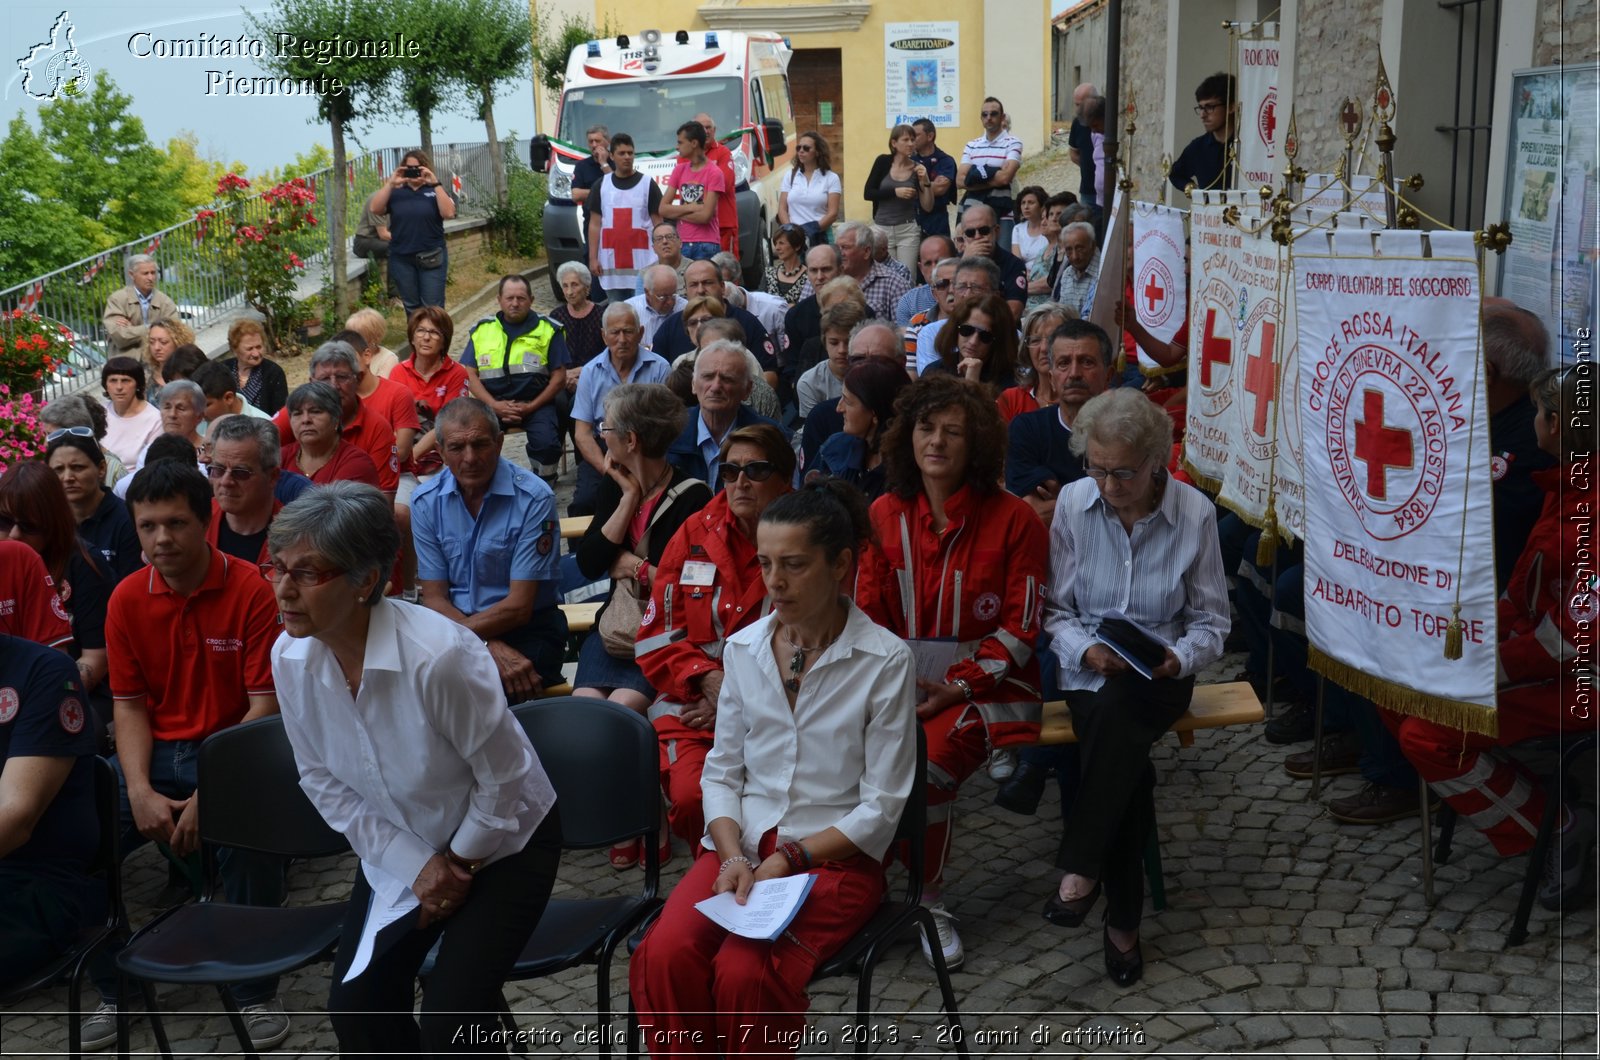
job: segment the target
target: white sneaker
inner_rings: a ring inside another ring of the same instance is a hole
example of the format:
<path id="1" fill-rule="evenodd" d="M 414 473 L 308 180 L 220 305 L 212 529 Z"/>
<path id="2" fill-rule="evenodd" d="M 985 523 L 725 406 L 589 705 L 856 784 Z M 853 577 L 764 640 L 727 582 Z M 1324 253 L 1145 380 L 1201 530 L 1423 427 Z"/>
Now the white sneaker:
<path id="1" fill-rule="evenodd" d="M 272 1049 L 282 1043 L 289 1034 L 290 1022 L 279 999 L 275 997 L 264 1003 L 240 1006 L 240 1013 L 244 1021 L 252 1045 L 258 1050 Z"/>
<path id="2" fill-rule="evenodd" d="M 118 1006 L 113 1003 L 101 1001 L 96 1010 L 83 1018 L 80 1027 L 82 1048 L 86 1051 L 102 1051 L 115 1042 L 117 1037 L 117 1020 Z"/>
<path id="3" fill-rule="evenodd" d="M 1008 749 L 996 749 L 991 752 L 988 762 L 988 774 L 991 779 L 997 782 L 1004 782 L 1008 780 L 1014 775 L 1018 762 L 1018 756 L 1016 752 Z"/>
<path id="4" fill-rule="evenodd" d="M 949 970 L 954 970 L 960 967 L 964 961 L 964 950 L 961 939 L 955 927 L 956 918 L 946 910 L 941 900 L 925 906 L 932 917 L 946 965 Z M 925 958 L 932 967 L 933 957 L 929 939 L 924 931 L 920 937 Z"/>

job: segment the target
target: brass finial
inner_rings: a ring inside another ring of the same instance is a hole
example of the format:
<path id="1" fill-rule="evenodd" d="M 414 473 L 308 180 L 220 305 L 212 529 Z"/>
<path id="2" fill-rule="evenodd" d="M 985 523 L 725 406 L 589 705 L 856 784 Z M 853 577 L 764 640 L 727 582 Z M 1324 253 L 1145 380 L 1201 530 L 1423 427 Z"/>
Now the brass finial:
<path id="1" fill-rule="evenodd" d="M 1513 241 L 1511 230 L 1509 224 L 1505 222 L 1490 224 L 1483 230 L 1474 234 L 1474 242 L 1498 254 L 1503 254 Z"/>
<path id="2" fill-rule="evenodd" d="M 1421 190 L 1425 186 L 1425 181 L 1422 175 L 1418 172 L 1400 182 L 1404 186 L 1413 191 Z"/>
<path id="3" fill-rule="evenodd" d="M 1359 136 L 1363 125 L 1362 108 L 1360 103 L 1354 97 L 1345 97 L 1340 106 L 1339 115 L 1339 120 L 1345 141 L 1347 146 L 1352 145 Z"/>

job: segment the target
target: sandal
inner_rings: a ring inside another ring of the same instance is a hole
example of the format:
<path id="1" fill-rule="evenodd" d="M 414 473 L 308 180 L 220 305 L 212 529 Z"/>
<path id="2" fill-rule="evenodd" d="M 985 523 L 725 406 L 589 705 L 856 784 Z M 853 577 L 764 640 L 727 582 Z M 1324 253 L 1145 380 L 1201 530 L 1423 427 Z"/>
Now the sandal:
<path id="1" fill-rule="evenodd" d="M 640 846 L 637 840 L 612 847 L 609 854 L 610 866 L 616 871 L 625 871 L 632 868 L 640 862 Z"/>

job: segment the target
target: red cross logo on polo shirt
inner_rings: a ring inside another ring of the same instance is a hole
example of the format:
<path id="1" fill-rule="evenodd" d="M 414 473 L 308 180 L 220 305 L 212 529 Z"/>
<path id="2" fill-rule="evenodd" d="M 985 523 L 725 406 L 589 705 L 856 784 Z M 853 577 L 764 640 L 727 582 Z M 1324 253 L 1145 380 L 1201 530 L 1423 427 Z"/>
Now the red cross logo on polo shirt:
<path id="1" fill-rule="evenodd" d="M 1232 339 L 1218 336 L 1213 329 L 1218 315 L 1215 307 L 1207 307 L 1206 317 L 1201 348 L 1202 355 L 1201 368 L 1201 380 L 1202 386 L 1209 389 L 1212 385 L 1212 376 L 1211 367 L 1213 363 L 1231 364 L 1231 353 Z"/>
<path id="2" fill-rule="evenodd" d="M 1357 422 L 1355 428 L 1355 457 L 1367 464 L 1367 494 L 1377 500 L 1385 500 L 1387 493 L 1387 468 L 1410 469 L 1414 462 L 1414 449 L 1411 431 L 1384 426 L 1384 412 L 1385 394 L 1381 391 L 1369 389 L 1363 393 L 1363 419 Z"/>
<path id="3" fill-rule="evenodd" d="M 601 247 L 614 251 L 616 267 L 620 269 L 632 269 L 634 265 L 634 251 L 647 248 L 650 244 L 650 237 L 644 230 L 633 225 L 634 207 L 619 207 L 612 210 L 612 226 L 603 230 L 601 236 Z"/>
<path id="4" fill-rule="evenodd" d="M 1245 390 L 1255 397 L 1252 427 L 1253 433 L 1259 437 L 1265 437 L 1271 401 L 1275 400 L 1276 366 L 1272 358 L 1276 324 L 1272 322 L 1264 322 L 1261 329 L 1261 337 L 1258 354 L 1247 356 L 1245 379 Z"/>
<path id="5" fill-rule="evenodd" d="M 1147 310 L 1153 314 L 1159 305 L 1165 301 L 1167 291 L 1158 283 L 1156 274 L 1152 271 L 1143 293 L 1147 301 Z"/>

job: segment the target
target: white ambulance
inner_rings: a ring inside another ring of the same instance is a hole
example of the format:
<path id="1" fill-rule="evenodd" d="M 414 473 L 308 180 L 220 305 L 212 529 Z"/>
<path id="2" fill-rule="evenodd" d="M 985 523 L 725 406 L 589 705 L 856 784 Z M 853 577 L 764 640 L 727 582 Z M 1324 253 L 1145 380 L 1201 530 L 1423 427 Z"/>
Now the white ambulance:
<path id="1" fill-rule="evenodd" d="M 534 170 L 547 170 L 549 195 L 544 211 L 544 234 L 553 288 L 556 267 L 572 259 L 587 263 L 581 208 L 571 199 L 573 167 L 585 152 L 586 129 L 598 125 L 633 136 L 637 156 L 636 167 L 664 189 L 676 161 L 676 129 L 704 111 L 714 119 L 718 136 L 732 153 L 739 224 L 739 253 L 747 286 L 758 286 L 767 262 L 769 225 L 777 216 L 777 196 L 795 132 L 787 72 L 792 52 L 786 40 L 776 33 L 678 30 L 670 36 L 649 28 L 637 35 L 592 41 L 574 48 L 569 58 L 554 140 L 578 147 L 581 154 L 537 136 L 530 151 Z M 723 139 L 742 129 L 737 139 Z"/>

